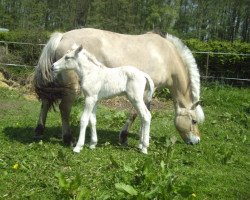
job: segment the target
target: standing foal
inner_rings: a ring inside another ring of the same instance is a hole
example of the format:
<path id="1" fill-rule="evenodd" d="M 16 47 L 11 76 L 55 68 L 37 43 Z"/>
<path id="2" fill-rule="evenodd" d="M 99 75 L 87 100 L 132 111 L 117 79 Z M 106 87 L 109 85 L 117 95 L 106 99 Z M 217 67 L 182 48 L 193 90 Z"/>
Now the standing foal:
<path id="1" fill-rule="evenodd" d="M 66 54 L 59 60 L 53 64 L 52 68 L 55 76 L 62 70 L 74 70 L 79 76 L 81 88 L 85 96 L 85 106 L 84 111 L 81 117 L 80 126 L 80 135 L 76 146 L 73 151 L 79 153 L 81 150 L 85 142 L 85 134 L 88 123 L 90 122 L 91 126 L 91 137 L 90 148 L 95 148 L 97 143 L 96 122 L 96 105 L 98 100 L 112 97 L 120 95 L 125 95 L 129 100 L 137 111 L 141 120 L 139 149 L 140 147 L 141 152 L 147 154 L 147 148 L 149 145 L 149 138 L 151 115 L 145 104 L 149 105 L 154 91 L 154 84 L 149 75 L 131 66 L 125 66 L 114 68 L 107 68 L 92 55 L 81 46 L 79 46 Z M 147 94 L 144 96 L 144 91 Z"/>

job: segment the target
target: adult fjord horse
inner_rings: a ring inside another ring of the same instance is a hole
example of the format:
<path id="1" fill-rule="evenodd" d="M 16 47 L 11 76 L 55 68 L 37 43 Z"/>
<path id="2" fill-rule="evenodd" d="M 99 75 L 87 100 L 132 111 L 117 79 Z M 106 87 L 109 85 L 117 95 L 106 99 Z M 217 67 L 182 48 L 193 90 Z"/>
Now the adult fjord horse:
<path id="1" fill-rule="evenodd" d="M 109 68 L 126 65 L 132 65 L 145 72 L 150 75 L 153 80 L 156 87 L 158 88 L 166 86 L 170 91 L 173 98 L 175 111 L 175 125 L 183 140 L 188 144 L 195 144 L 200 142 L 200 136 L 198 128 L 198 123 L 204 121 L 204 114 L 199 104 L 200 94 L 200 77 L 195 60 L 190 50 L 176 37 L 167 34 L 165 38 L 153 33 L 148 33 L 140 35 L 128 35 L 115 33 L 107 31 L 89 28 L 73 30 L 65 33 L 54 33 L 44 48 L 40 57 L 35 73 L 34 82 L 36 91 L 42 102 L 40 114 L 35 131 L 35 137 L 40 139 L 44 130 L 47 113 L 55 101 L 60 100 L 59 108 L 61 113 L 63 142 L 70 145 L 73 139 L 70 129 L 69 118 L 72 105 L 79 89 L 79 84 L 77 76 L 74 71 L 66 71 L 59 76 L 54 80 L 51 68 L 52 64 L 59 59 L 71 48 L 73 44 L 81 45 L 101 62 Z M 134 119 L 134 115 L 131 115 L 120 134 L 120 142 L 125 144 L 128 128 Z"/>

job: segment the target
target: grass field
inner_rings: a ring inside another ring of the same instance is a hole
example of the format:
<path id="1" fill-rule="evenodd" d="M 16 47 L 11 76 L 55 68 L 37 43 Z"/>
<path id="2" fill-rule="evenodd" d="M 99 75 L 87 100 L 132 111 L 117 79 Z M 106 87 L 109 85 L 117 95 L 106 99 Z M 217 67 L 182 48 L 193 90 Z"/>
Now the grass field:
<path id="1" fill-rule="evenodd" d="M 93 199 L 210 199 L 228 199 L 250 199 L 250 192 L 249 188 L 250 182 L 249 136 L 250 122 L 250 89 L 241 89 L 217 85 L 202 87 L 202 98 L 207 121 L 199 127 L 203 137 L 199 145 L 191 146 L 184 144 L 174 128 L 173 119 L 174 113 L 172 109 L 152 110 L 151 142 L 148 155 L 141 154 L 137 149 L 138 138 L 136 133 L 139 126 L 138 120 L 133 126 L 129 139 L 129 147 L 123 147 L 118 144 L 118 133 L 126 118 L 127 110 L 117 110 L 101 105 L 97 111 L 97 128 L 99 141 L 96 149 L 91 150 L 86 146 L 80 154 L 73 153 L 72 149 L 63 145 L 60 138 L 61 125 L 59 112 L 50 112 L 47 121 L 47 127 L 44 140 L 35 143 L 32 139 L 40 107 L 40 102 L 32 100 L 26 100 L 23 95 L 23 91 L 12 90 L 0 88 L 0 185 L 0 199 Z M 71 119 L 74 136 L 77 137 L 79 132 L 78 117 L 82 109 L 81 101 L 79 99 L 74 106 Z"/>

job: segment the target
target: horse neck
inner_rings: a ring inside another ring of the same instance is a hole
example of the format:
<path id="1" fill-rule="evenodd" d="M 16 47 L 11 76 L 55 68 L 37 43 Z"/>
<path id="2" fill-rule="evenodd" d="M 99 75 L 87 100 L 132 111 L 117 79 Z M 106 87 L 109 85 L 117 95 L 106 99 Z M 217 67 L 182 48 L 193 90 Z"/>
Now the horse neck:
<path id="1" fill-rule="evenodd" d="M 191 82 L 187 73 L 179 73 L 174 76 L 173 77 L 173 83 L 171 88 L 170 89 L 174 103 L 176 109 L 178 104 L 179 107 L 189 108 L 192 106 L 193 102 L 192 93 Z"/>

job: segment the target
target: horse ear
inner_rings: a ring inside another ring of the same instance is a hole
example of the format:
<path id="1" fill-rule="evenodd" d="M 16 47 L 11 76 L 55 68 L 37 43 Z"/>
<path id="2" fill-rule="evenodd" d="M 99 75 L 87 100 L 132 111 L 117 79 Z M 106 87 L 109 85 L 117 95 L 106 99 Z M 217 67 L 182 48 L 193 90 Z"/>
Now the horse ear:
<path id="1" fill-rule="evenodd" d="M 191 107 L 191 110 L 195 110 L 198 105 L 199 105 L 201 101 L 199 100 L 194 103 L 193 104 Z"/>
<path id="2" fill-rule="evenodd" d="M 76 49 L 75 54 L 78 54 L 83 48 L 82 44 Z"/>

